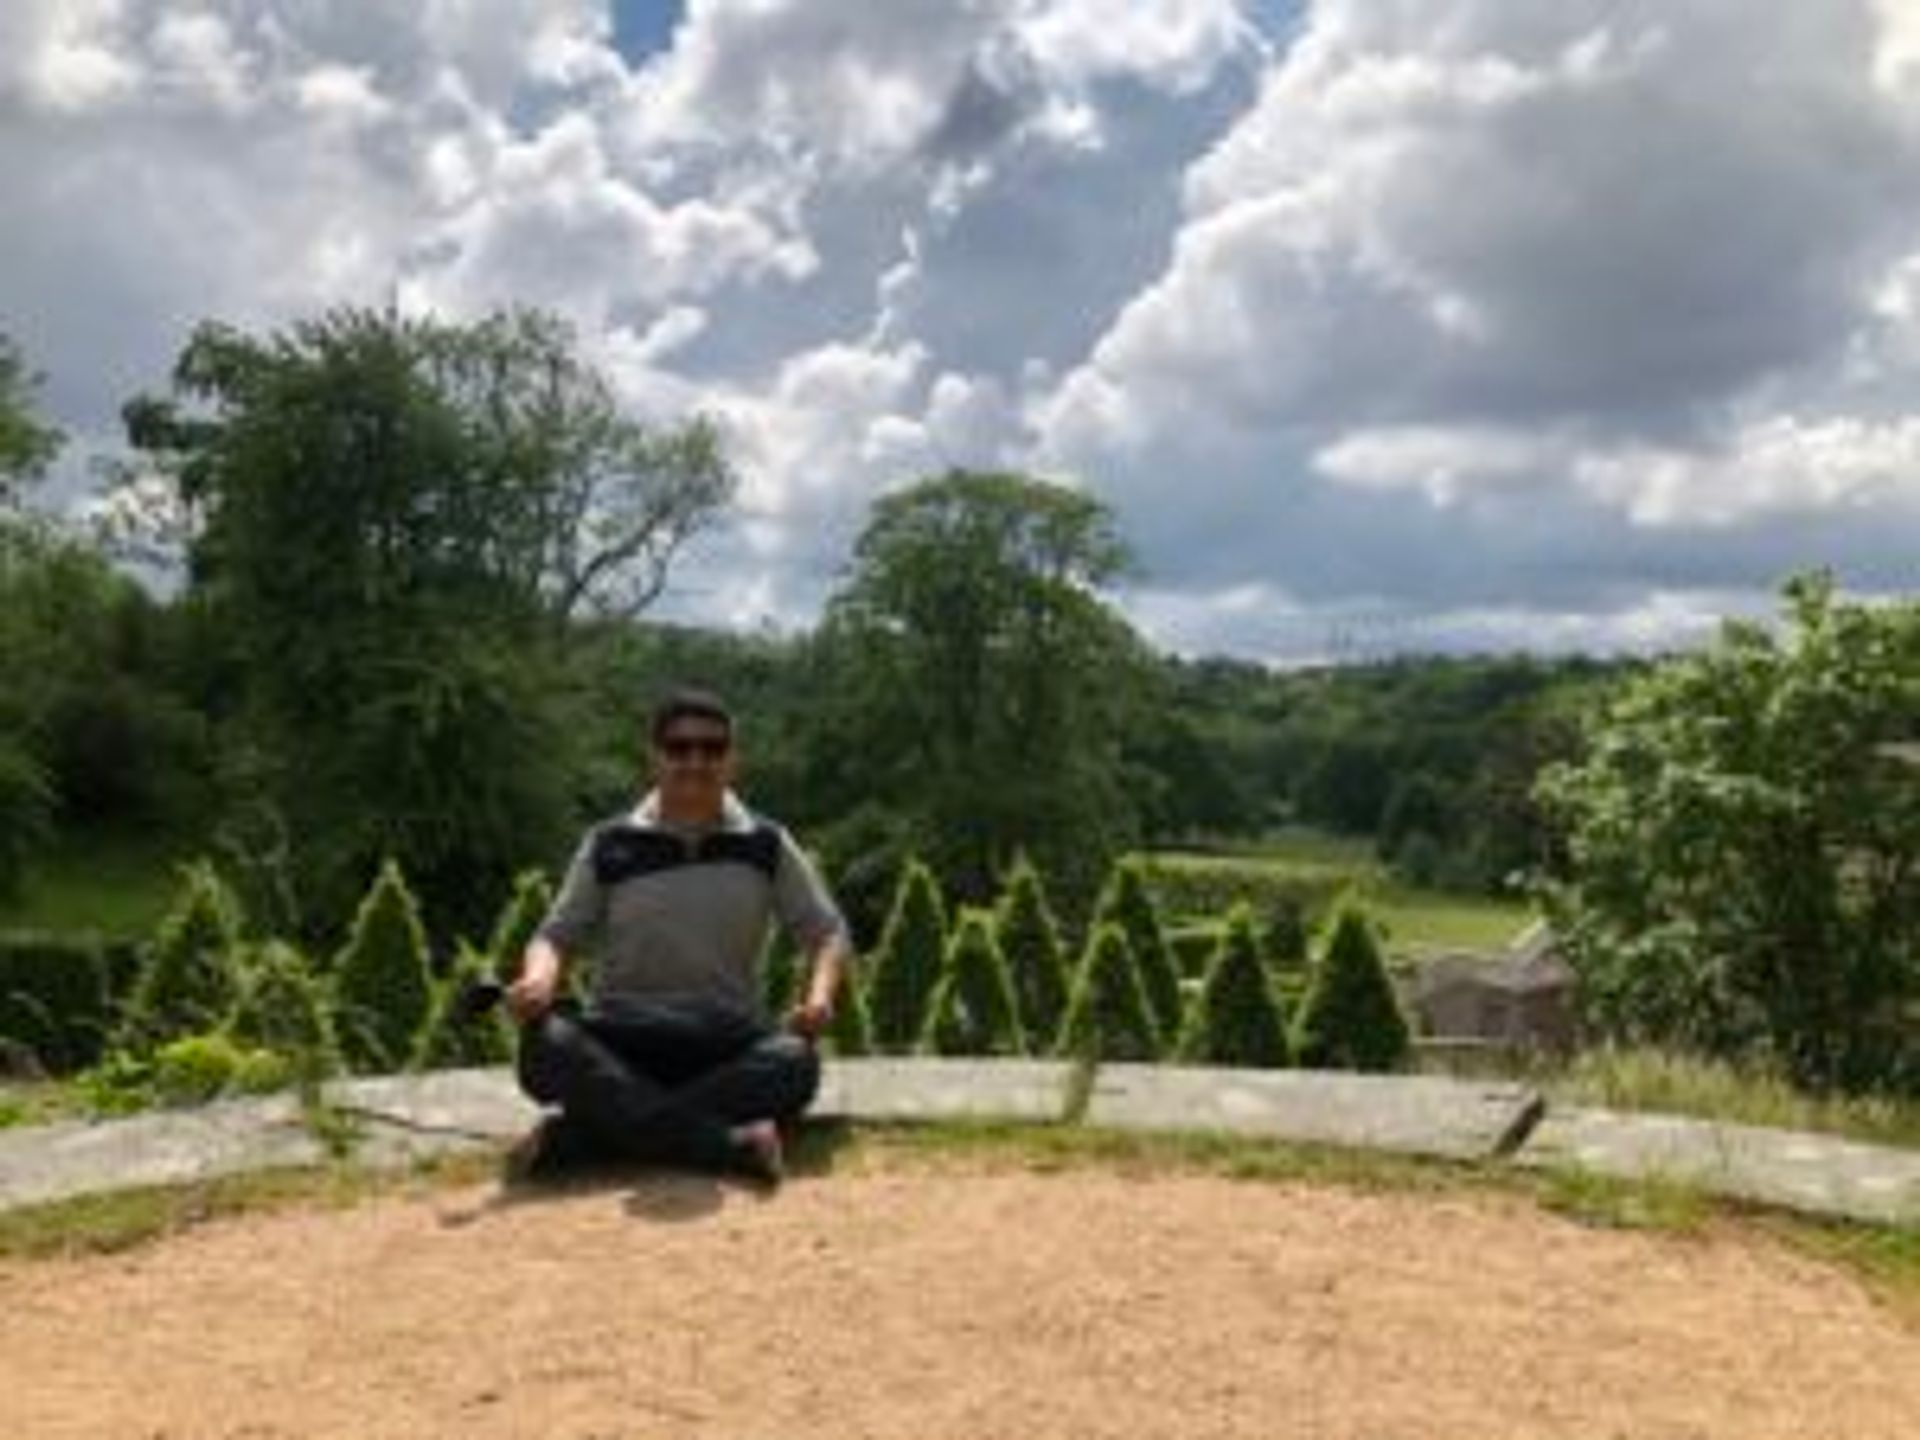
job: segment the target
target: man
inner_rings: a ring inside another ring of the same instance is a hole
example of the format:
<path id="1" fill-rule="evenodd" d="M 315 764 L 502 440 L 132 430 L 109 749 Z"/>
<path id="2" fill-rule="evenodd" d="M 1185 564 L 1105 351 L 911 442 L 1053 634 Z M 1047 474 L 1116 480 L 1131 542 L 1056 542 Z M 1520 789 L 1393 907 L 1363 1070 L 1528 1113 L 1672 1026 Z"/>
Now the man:
<path id="1" fill-rule="evenodd" d="M 777 1182 L 782 1164 L 779 1123 L 799 1116 L 818 1088 L 819 1064 L 812 1042 L 828 1024 L 850 953 L 847 925 L 807 859 L 784 829 L 749 812 L 731 792 L 737 764 L 732 718 L 716 696 L 680 690 L 655 709 L 650 726 L 653 788 L 631 813 L 594 827 L 579 846 L 554 905 L 524 954 L 521 973 L 505 996 L 521 1027 L 518 1072 L 528 1095 L 561 1108 L 518 1146 L 509 1164 L 521 1176 L 543 1176 L 581 1159 L 612 1158 L 689 1165 Z M 769 923 L 777 917 L 810 961 L 804 993 L 779 1033 L 764 1016 L 758 965 Z M 591 945 L 596 950 L 590 999 L 584 1010 L 558 998 L 565 966 Z"/>

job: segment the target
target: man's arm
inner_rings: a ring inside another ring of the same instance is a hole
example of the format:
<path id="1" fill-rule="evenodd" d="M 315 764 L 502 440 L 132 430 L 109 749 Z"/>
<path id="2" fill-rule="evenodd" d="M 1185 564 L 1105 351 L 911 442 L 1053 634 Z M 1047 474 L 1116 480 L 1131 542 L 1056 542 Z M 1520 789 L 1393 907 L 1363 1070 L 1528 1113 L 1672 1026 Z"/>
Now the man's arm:
<path id="1" fill-rule="evenodd" d="M 507 1005 L 514 1018 L 523 1024 L 537 1019 L 551 1008 L 559 989 L 564 972 L 564 955 L 545 935 L 535 935 L 523 953 L 520 974 L 506 992 Z"/>
<path id="2" fill-rule="evenodd" d="M 850 947 L 843 931 L 836 930 L 826 935 L 811 952 L 809 977 L 804 997 L 790 1012 L 789 1023 L 794 1030 L 810 1038 L 816 1037 L 831 1024 L 840 987 L 844 980 L 850 956 Z"/>

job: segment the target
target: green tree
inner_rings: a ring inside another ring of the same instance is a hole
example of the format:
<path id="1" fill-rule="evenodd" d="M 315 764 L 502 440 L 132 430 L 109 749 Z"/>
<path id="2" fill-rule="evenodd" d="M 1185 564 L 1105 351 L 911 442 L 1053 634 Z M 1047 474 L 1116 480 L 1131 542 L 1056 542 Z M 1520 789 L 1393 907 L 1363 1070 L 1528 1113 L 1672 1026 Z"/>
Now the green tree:
<path id="1" fill-rule="evenodd" d="M 396 862 L 385 862 L 356 914 L 347 943 L 335 961 L 332 973 L 333 1017 L 345 1059 L 354 1071 L 380 1073 L 400 1069 L 414 1053 L 415 1041 L 428 1016 L 434 995 L 428 948 L 417 904 Z"/>
<path id="2" fill-rule="evenodd" d="M 20 482 L 36 478 L 58 451 L 62 438 L 59 432 L 36 417 L 33 394 L 39 378 L 29 371 L 17 346 L 4 334 L 0 334 L 0 513 L 18 504 Z"/>
<path id="3" fill-rule="evenodd" d="M 1180 1034 L 1184 1015 L 1177 967 L 1161 926 L 1140 865 L 1130 860 L 1115 867 L 1096 907 L 1094 924 L 1115 923 L 1124 931 L 1148 1002 L 1155 1031 L 1170 1047 Z"/>
<path id="4" fill-rule="evenodd" d="M 1023 853 L 1017 856 L 995 914 L 996 938 L 1014 985 L 1022 1029 L 1037 1049 L 1058 1035 L 1067 1000 L 1068 976 L 1065 949 L 1038 870 Z"/>
<path id="5" fill-rule="evenodd" d="M 895 901 L 873 961 L 873 974 L 866 996 L 870 1014 L 873 1044 L 879 1050 L 898 1053 L 911 1049 L 920 1036 L 933 993 L 942 972 L 947 944 L 946 908 L 938 884 L 930 868 L 918 860 L 909 863 L 900 880 Z"/>
<path id="6" fill-rule="evenodd" d="M 240 694 L 228 703 L 233 722 L 267 759 L 263 785 L 300 850 L 294 859 L 306 916 L 336 914 L 380 857 L 397 856 L 420 888 L 438 932 L 474 931 L 520 865 L 562 842 L 580 757 L 573 745 L 579 638 L 596 633 L 585 619 L 630 616 L 658 595 L 680 546 L 718 511 L 734 485 L 713 428 L 701 422 L 657 432 L 622 414 L 606 380 L 578 357 L 570 331 L 554 318 L 516 311 L 467 325 L 342 309 L 261 340 L 210 324 L 197 329 L 174 369 L 171 395 L 134 400 L 125 413 L 142 480 L 121 490 L 135 502 L 162 476 L 168 517 L 184 544 L 187 602 L 207 615 L 206 634 L 224 644 Z"/>
<path id="7" fill-rule="evenodd" d="M 1221 941 L 1209 966 L 1179 1045 L 1179 1057 L 1192 1063 L 1251 1068 L 1281 1068 L 1291 1061 L 1286 1020 L 1262 961 L 1251 912 L 1244 906 L 1236 906 L 1229 916 Z"/>
<path id="8" fill-rule="evenodd" d="M 1073 1058 L 1139 1062 L 1157 1059 L 1158 1043 L 1150 1010 L 1124 930 L 1115 923 L 1096 924 L 1076 970 L 1057 1046 L 1058 1053 Z"/>
<path id="9" fill-rule="evenodd" d="M 146 1050 L 175 1037 L 209 1030 L 226 1017 L 237 996 L 236 952 L 240 942 L 242 919 L 231 893 L 211 866 L 199 861 L 184 868 L 181 886 L 155 937 L 129 997 L 121 1042 L 128 1049 Z"/>
<path id="10" fill-rule="evenodd" d="M 1005 959 L 995 939 L 990 914 L 976 910 L 964 911 L 949 943 L 943 973 L 930 1001 L 919 1048 L 931 1054 L 954 1056 L 1019 1055 L 1026 1049 L 1013 988 Z"/>
<path id="11" fill-rule="evenodd" d="M 1299 1063 L 1313 1068 L 1388 1071 L 1402 1067 L 1411 1052 L 1411 1033 L 1399 1005 L 1371 925 L 1357 904 L 1350 899 L 1336 906 L 1296 1022 L 1294 1049 Z"/>
<path id="12" fill-rule="evenodd" d="M 907 842 L 931 859 L 957 897 L 984 904 L 1016 852 L 1025 849 L 1083 909 L 1107 862 L 1137 831 L 1121 748 L 1146 665 L 1144 648 L 1099 590 L 1123 572 L 1128 556 L 1106 507 L 1080 492 L 1020 475 L 953 472 L 881 498 L 856 544 L 850 579 L 834 597 L 808 663 L 827 681 L 812 688 L 823 699 L 809 717 L 807 761 L 826 814 L 850 814 L 864 800 L 904 819 Z"/>
<path id="13" fill-rule="evenodd" d="M 1920 605 L 1842 603 L 1824 577 L 1789 582 L 1779 629 L 1730 622 L 1712 647 L 1640 674 L 1594 720 L 1585 757 L 1547 773 L 1541 795 L 1565 831 L 1565 864 L 1543 887 L 1552 919 L 1579 978 L 1587 1018 L 1603 1035 L 1780 1063 L 1803 1086 L 1857 1089 L 1920 1080 L 1920 771 L 1899 758 L 1920 729 Z"/>

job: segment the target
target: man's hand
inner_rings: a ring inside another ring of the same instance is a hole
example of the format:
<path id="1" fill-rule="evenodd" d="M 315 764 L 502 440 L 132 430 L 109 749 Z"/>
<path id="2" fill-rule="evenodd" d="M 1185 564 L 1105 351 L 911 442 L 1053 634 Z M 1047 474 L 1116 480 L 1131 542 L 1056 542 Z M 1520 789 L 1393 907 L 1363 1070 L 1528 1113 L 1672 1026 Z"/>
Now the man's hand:
<path id="1" fill-rule="evenodd" d="M 787 1017 L 787 1029 L 809 1041 L 816 1040 L 832 1023 L 834 1012 L 831 1002 L 809 998 L 792 1006 Z"/>
<path id="2" fill-rule="evenodd" d="M 524 1024 L 537 1020 L 551 1009 L 558 992 L 561 969 L 561 957 L 548 941 L 537 937 L 529 945 L 524 957 L 520 976 L 506 989 L 505 998 L 509 1011 L 517 1022 Z"/>

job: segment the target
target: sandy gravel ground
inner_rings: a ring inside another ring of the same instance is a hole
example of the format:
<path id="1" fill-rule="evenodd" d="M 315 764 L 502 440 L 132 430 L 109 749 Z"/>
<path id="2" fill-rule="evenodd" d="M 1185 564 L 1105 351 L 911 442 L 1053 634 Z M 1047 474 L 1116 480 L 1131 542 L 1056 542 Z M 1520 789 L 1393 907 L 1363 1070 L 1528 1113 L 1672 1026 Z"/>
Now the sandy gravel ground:
<path id="1" fill-rule="evenodd" d="M 1372 1194 L 1191 1176 L 997 1173 L 838 1173 L 794 1182 L 772 1200 L 698 1181 L 655 1178 L 515 1202 L 490 1185 L 386 1199 L 342 1212 L 297 1211 L 219 1222 L 125 1256 L 0 1264 L 0 1432 L 11 1437 L 729 1437 L 1059 1440 L 1063 1437 L 1310 1437 L 1333 1440 L 1631 1437 L 1901 1437 L 1920 1436 L 1920 1335 L 1844 1274 L 1764 1240 L 1598 1232 L 1543 1213 L 1517 1197 Z"/>

